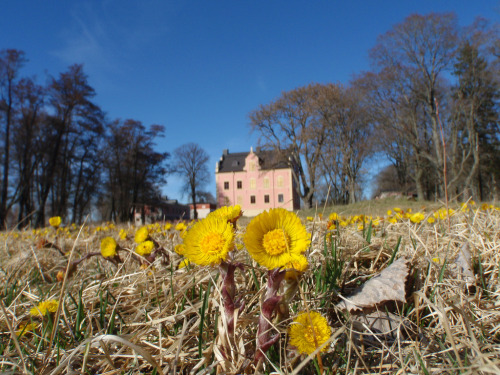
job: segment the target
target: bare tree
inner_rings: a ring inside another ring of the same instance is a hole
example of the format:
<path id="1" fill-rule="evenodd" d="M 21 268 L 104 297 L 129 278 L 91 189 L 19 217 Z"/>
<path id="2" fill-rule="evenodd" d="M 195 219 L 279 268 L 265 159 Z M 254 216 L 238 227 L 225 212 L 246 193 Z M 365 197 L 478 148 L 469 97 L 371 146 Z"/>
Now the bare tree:
<path id="1" fill-rule="evenodd" d="M 494 71 L 485 56 L 486 49 L 485 44 L 490 41 L 483 35 L 488 34 L 488 30 L 475 28 L 475 32 L 467 33 L 472 36 L 461 44 L 456 62 L 454 74 L 459 81 L 453 91 L 453 115 L 451 119 L 453 126 L 453 159 L 451 164 L 457 181 L 463 176 L 463 188 L 466 200 L 471 194 L 474 199 L 484 200 L 484 187 L 487 183 L 484 173 L 498 178 L 500 160 L 498 154 L 498 150 L 500 142 L 498 138 L 499 131 L 498 100 L 500 96 L 500 89 L 499 82 L 494 77 Z M 490 190 L 496 190 L 495 178 Z"/>
<path id="2" fill-rule="evenodd" d="M 30 224 L 26 220 L 35 209 L 33 197 L 35 182 L 35 174 L 40 158 L 41 150 L 43 146 L 40 141 L 44 122 L 47 115 L 43 109 L 44 95 L 44 88 L 36 84 L 30 79 L 23 78 L 18 83 L 15 90 L 18 106 L 16 124 L 13 130 L 13 138 L 12 145 L 15 162 L 15 167 L 17 174 L 17 185 L 15 194 L 17 205 L 18 203 L 18 223 L 23 226 Z"/>
<path id="3" fill-rule="evenodd" d="M 421 107 L 425 116 L 425 121 L 419 121 L 416 131 L 422 134 L 428 130 L 432 141 L 432 153 L 423 152 L 419 154 L 428 159 L 439 173 L 442 182 L 443 176 L 443 165 L 444 159 L 441 141 L 436 102 L 441 94 L 439 78 L 444 71 L 450 70 L 456 50 L 458 38 L 458 27 L 455 13 L 440 14 L 432 13 L 427 15 L 411 15 L 388 32 L 378 38 L 378 42 L 371 52 L 371 56 L 374 63 L 380 70 L 393 72 L 392 78 L 397 79 L 398 90 L 409 105 L 414 101 L 415 108 Z M 423 129 L 421 125 L 427 125 L 429 129 Z"/>
<path id="4" fill-rule="evenodd" d="M 198 191 L 210 180 L 210 176 L 207 164 L 210 156 L 197 143 L 187 143 L 175 149 L 173 153 L 173 171 L 180 176 L 184 180 L 183 191 L 186 193 L 190 194 L 192 203 L 194 207 L 194 219 L 198 219 L 198 213 L 196 207 L 196 200 L 198 195 Z"/>
<path id="5" fill-rule="evenodd" d="M 110 219 L 124 222 L 132 219 L 132 214 L 137 204 L 145 202 L 158 195 L 159 184 L 164 183 L 167 170 L 166 160 L 170 157 L 168 153 L 161 153 L 154 150 L 156 138 L 163 136 L 165 129 L 160 125 L 152 125 L 147 129 L 140 121 L 129 119 L 124 121 L 116 120 L 108 125 L 108 133 L 105 140 L 106 144 L 103 163 L 107 176 L 104 194 L 101 198 L 103 205 L 108 207 L 107 213 Z"/>
<path id="6" fill-rule="evenodd" d="M 321 84 L 311 84 L 284 93 L 277 99 L 268 104 L 260 106 L 249 114 L 251 130 L 260 134 L 259 143 L 266 148 L 274 150 L 281 155 L 282 161 L 286 161 L 290 165 L 297 192 L 308 208 L 312 207 L 316 184 L 319 173 L 319 162 L 323 145 L 326 140 L 326 123 L 318 120 L 318 113 L 315 109 L 315 100 L 320 94 Z"/>
<path id="7" fill-rule="evenodd" d="M 36 226 L 44 226 L 45 216 L 45 207 L 49 196 L 52 192 L 52 210 L 54 214 L 65 215 L 66 213 L 70 189 L 72 155 L 75 147 L 79 145 L 78 135 L 86 132 L 98 134 L 102 132 L 102 121 L 103 115 L 99 107 L 90 100 L 95 96 L 95 91 L 89 84 L 82 65 L 75 64 L 69 67 L 68 71 L 60 74 L 57 79 L 52 78 L 47 90 L 49 103 L 55 113 L 47 119 L 43 142 L 46 146 L 42 158 L 42 162 L 40 166 L 41 178 L 39 182 L 39 203 L 36 220 Z"/>
<path id="8" fill-rule="evenodd" d="M 13 121 L 14 107 L 14 93 L 17 77 L 20 69 L 25 62 L 24 52 L 13 49 L 9 49 L 0 51 L 0 114 L 4 116 L 3 127 L 4 142 L 3 147 L 3 165 L 2 182 L 0 188 L 0 229 L 4 228 L 7 214 L 9 179 L 11 129 Z"/>
<path id="9" fill-rule="evenodd" d="M 352 203 L 359 199 L 358 193 L 361 177 L 361 169 L 364 163 L 371 154 L 373 149 L 372 134 L 372 128 L 364 103 L 362 89 L 351 87 L 344 87 L 340 85 L 329 84 L 323 85 L 315 101 L 315 105 L 319 120 L 325 124 L 327 140 L 323 146 L 323 150 L 320 154 L 321 166 L 328 183 L 332 188 L 332 196 L 334 201 L 341 204 Z"/>

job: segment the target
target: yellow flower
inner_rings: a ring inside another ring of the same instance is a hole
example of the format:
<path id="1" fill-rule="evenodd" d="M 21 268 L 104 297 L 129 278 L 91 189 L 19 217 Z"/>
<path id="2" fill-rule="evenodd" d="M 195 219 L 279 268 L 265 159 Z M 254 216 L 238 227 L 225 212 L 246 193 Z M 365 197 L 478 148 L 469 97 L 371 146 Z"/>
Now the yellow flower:
<path id="1" fill-rule="evenodd" d="M 298 256 L 288 263 L 285 267 L 287 270 L 285 275 L 285 279 L 289 280 L 290 279 L 296 279 L 299 275 L 299 274 L 304 272 L 307 270 L 308 266 L 308 262 L 306 257 L 304 256 Z"/>
<path id="2" fill-rule="evenodd" d="M 402 213 L 402 209 L 398 207 L 394 207 L 393 210 L 398 213 Z"/>
<path id="3" fill-rule="evenodd" d="M 305 218 L 307 219 L 305 220 L 312 222 L 313 221 L 313 217 L 309 216 Z"/>
<path id="4" fill-rule="evenodd" d="M 190 263 L 189 259 L 185 258 L 184 260 L 179 263 L 178 268 L 179 269 L 181 269 L 189 265 Z"/>
<path id="5" fill-rule="evenodd" d="M 391 217 L 388 219 L 389 223 L 394 224 L 398 223 L 397 222 L 397 218 L 393 217 Z"/>
<path id="6" fill-rule="evenodd" d="M 429 217 L 427 220 L 427 221 L 429 224 L 433 224 L 435 222 L 435 218 L 433 217 Z"/>
<path id="7" fill-rule="evenodd" d="M 422 213 L 419 212 L 412 214 L 410 217 L 411 222 L 415 223 L 419 223 L 425 219 L 425 215 Z"/>
<path id="8" fill-rule="evenodd" d="M 387 216 L 391 216 L 392 214 L 392 210 L 388 210 L 387 212 Z"/>
<path id="9" fill-rule="evenodd" d="M 120 229 L 119 234 L 119 238 L 123 240 L 126 239 L 127 235 L 127 231 L 123 230 L 125 229 Z"/>
<path id="10" fill-rule="evenodd" d="M 334 212 L 329 215 L 329 220 L 334 221 L 339 220 L 339 215 L 336 213 Z"/>
<path id="11" fill-rule="evenodd" d="M 175 252 L 180 255 L 183 255 L 185 249 L 183 244 L 177 244 L 174 248 Z"/>
<path id="12" fill-rule="evenodd" d="M 433 260 L 432 261 L 435 263 L 436 263 L 440 265 L 441 263 L 441 259 L 439 257 L 435 257 L 431 259 Z"/>
<path id="13" fill-rule="evenodd" d="M 28 333 L 34 331 L 37 327 L 38 326 L 34 323 L 30 323 L 26 324 L 21 323 L 16 333 L 17 336 L 23 336 Z"/>
<path id="14" fill-rule="evenodd" d="M 139 244 L 145 241 L 149 238 L 150 231 L 149 231 L 148 227 L 144 226 L 143 226 L 136 231 L 134 241 Z"/>
<path id="15" fill-rule="evenodd" d="M 296 317 L 289 329 L 290 340 L 290 344 L 296 347 L 300 353 L 310 354 L 313 352 L 330 338 L 331 332 L 331 328 L 328 324 L 327 320 L 317 312 L 313 311 L 309 313 L 305 312 Z M 327 347 L 326 346 L 320 351 L 326 351 Z"/>
<path id="16" fill-rule="evenodd" d="M 117 254 L 116 250 L 117 246 L 117 243 L 114 238 L 110 237 L 105 237 L 101 242 L 101 255 L 105 258 L 109 257 L 113 257 Z"/>
<path id="17" fill-rule="evenodd" d="M 242 215 L 241 205 L 236 205 L 234 206 L 224 206 L 208 214 L 207 217 L 210 216 L 215 216 L 226 220 L 232 223 L 236 222 Z"/>
<path id="18" fill-rule="evenodd" d="M 148 255 L 153 251 L 154 247 L 154 243 L 151 241 L 147 240 L 139 244 L 136 249 L 136 253 L 142 256 Z"/>
<path id="19" fill-rule="evenodd" d="M 166 231 L 168 231 L 172 228 L 172 224 L 168 222 L 168 224 L 167 222 L 164 226 L 164 230 Z"/>
<path id="20" fill-rule="evenodd" d="M 248 224 L 244 239 L 247 250 L 255 261 L 266 268 L 271 269 L 283 267 L 304 253 L 310 245 L 310 236 L 296 214 L 281 208 L 276 208 L 265 211 L 257 216 Z"/>
<path id="21" fill-rule="evenodd" d="M 212 265 L 218 264 L 227 259 L 228 254 L 234 247 L 234 234 L 232 224 L 225 219 L 219 218 L 215 216 L 208 217 L 196 223 L 188 230 L 184 239 L 184 251 L 183 255 L 192 262 L 201 266 Z"/>
<path id="22" fill-rule="evenodd" d="M 54 299 L 50 300 L 47 300 L 39 303 L 37 307 L 33 307 L 30 311 L 31 316 L 45 316 L 48 312 L 53 313 L 57 311 L 59 304 L 58 300 L 52 300 Z"/>
<path id="23" fill-rule="evenodd" d="M 54 216 L 56 217 L 51 217 L 49 220 L 49 224 L 53 227 L 57 228 L 58 227 L 61 225 L 62 220 L 60 216 Z"/>
<path id="24" fill-rule="evenodd" d="M 187 227 L 185 223 L 184 222 L 180 222 L 176 224 L 175 229 L 176 230 L 181 232 L 185 230 Z"/>

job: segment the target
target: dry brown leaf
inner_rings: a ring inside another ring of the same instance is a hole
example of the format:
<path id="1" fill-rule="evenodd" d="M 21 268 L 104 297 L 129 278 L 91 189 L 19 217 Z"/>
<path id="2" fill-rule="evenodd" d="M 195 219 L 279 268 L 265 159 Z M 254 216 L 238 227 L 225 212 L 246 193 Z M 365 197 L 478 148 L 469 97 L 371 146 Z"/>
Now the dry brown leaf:
<path id="1" fill-rule="evenodd" d="M 474 285 L 476 281 L 472 267 L 472 258 L 471 254 L 469 250 L 469 243 L 464 243 L 461 248 L 454 262 L 458 269 L 458 275 L 462 275 L 463 278 L 466 282 L 468 286 Z"/>
<path id="2" fill-rule="evenodd" d="M 400 258 L 385 269 L 378 275 L 367 281 L 356 293 L 340 302 L 337 307 L 351 311 L 361 310 L 364 308 L 372 308 L 381 303 L 387 301 L 398 301 L 405 302 L 405 282 L 408 275 L 408 261 L 404 258 Z"/>
<path id="3" fill-rule="evenodd" d="M 368 314 L 353 315 L 353 326 L 359 331 L 369 330 L 369 334 L 376 334 L 383 338 L 396 338 L 398 330 L 403 323 L 403 318 L 394 314 L 378 310 Z"/>

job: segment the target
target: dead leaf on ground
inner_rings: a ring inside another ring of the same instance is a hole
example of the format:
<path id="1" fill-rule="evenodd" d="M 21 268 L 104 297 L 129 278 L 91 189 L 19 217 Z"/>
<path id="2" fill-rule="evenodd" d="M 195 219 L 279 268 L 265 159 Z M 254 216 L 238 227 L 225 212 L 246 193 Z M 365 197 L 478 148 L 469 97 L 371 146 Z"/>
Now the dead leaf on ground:
<path id="1" fill-rule="evenodd" d="M 350 312 L 367 308 L 373 308 L 379 304 L 386 301 L 396 301 L 405 302 L 405 282 L 409 272 L 408 265 L 408 261 L 404 258 L 400 258 L 385 269 L 378 275 L 372 278 L 362 285 L 358 292 L 340 302 L 337 306 Z"/>
<path id="2" fill-rule="evenodd" d="M 476 281 L 472 267 L 472 258 L 471 254 L 469 250 L 469 245 L 467 242 L 462 245 L 456 258 L 454 262 L 458 269 L 454 276 L 462 276 L 468 286 L 474 285 Z"/>

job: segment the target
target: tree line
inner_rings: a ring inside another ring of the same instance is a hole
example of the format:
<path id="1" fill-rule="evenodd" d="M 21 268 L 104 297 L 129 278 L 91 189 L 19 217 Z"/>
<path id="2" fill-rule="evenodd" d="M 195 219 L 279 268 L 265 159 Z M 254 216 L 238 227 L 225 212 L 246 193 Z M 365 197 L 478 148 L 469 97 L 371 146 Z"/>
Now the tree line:
<path id="1" fill-rule="evenodd" d="M 357 74 L 346 86 L 338 83 L 312 84 L 282 93 L 277 99 L 260 106 L 249 114 L 251 129 L 259 134 L 261 146 L 278 151 L 292 168 L 296 188 L 306 207 L 312 207 L 315 197 L 337 203 L 351 203 L 361 198 L 363 178 L 363 168 L 367 163 L 386 158 L 392 163 L 383 173 L 378 185 L 388 189 L 415 193 L 419 199 L 441 199 L 448 193 L 452 199 L 464 200 L 471 197 L 478 200 L 499 199 L 500 169 L 500 137 L 498 111 L 500 92 L 500 41 L 497 27 L 480 18 L 468 27 L 459 27 L 455 13 L 433 13 L 426 15 L 411 15 L 378 38 L 370 52 L 371 70 Z"/>
<path id="2" fill-rule="evenodd" d="M 21 76 L 21 70 L 27 60 L 24 51 L 12 49 L 0 50 L 0 132 L 2 151 L 0 155 L 1 172 L 0 195 L 0 227 L 4 229 L 8 222 L 20 225 L 44 226 L 47 215 L 68 217 L 73 222 L 80 223 L 98 206 L 102 219 L 121 221 L 130 220 L 135 204 L 146 201 L 159 193 L 159 186 L 166 181 L 168 153 L 155 151 L 155 142 L 165 134 L 165 128 L 160 125 L 145 126 L 138 120 L 107 119 L 104 112 L 94 101 L 96 94 L 80 64 L 73 65 L 56 77 L 49 77 L 46 85 L 39 85 L 34 78 Z"/>

